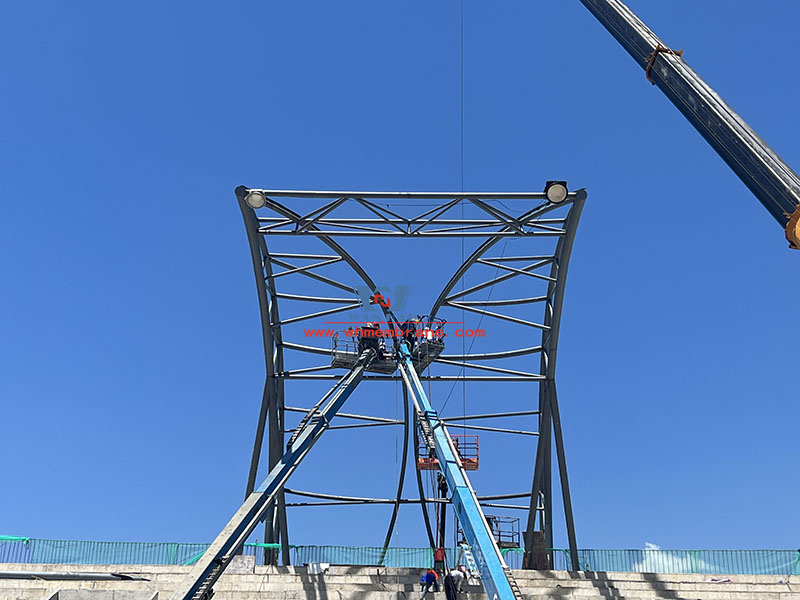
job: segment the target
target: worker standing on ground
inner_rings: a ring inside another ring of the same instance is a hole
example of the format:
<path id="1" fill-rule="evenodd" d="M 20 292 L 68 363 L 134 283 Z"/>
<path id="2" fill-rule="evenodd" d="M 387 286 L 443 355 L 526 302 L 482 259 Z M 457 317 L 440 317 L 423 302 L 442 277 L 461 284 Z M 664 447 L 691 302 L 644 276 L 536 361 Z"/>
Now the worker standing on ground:
<path id="1" fill-rule="evenodd" d="M 457 569 L 449 572 L 444 579 L 444 588 L 447 600 L 458 600 L 458 596 L 461 591 L 462 586 L 464 582 L 468 577 L 465 565 L 459 565 Z"/>
<path id="2" fill-rule="evenodd" d="M 436 572 L 432 569 L 428 569 L 425 574 L 421 577 L 420 581 L 422 588 L 422 592 L 419 600 L 423 600 L 425 596 L 428 591 L 438 591 L 438 576 Z"/>

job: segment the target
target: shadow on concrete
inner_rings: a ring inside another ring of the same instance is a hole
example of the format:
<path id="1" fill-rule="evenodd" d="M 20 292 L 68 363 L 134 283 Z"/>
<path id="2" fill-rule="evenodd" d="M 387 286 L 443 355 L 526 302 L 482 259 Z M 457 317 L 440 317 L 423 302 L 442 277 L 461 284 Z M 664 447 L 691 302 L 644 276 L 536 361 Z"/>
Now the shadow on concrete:
<path id="1" fill-rule="evenodd" d="M 579 572 L 567 571 L 567 575 L 571 581 L 590 581 L 596 592 L 603 597 L 624 600 L 625 596 L 616 586 L 615 581 L 609 576 L 608 572 L 596 571 L 587 571 Z M 652 592 L 658 600 L 690 600 L 674 591 L 666 589 L 667 582 L 663 581 L 656 573 L 641 573 L 644 583 L 649 583 Z M 555 588 L 549 589 L 545 596 L 562 597 L 566 589 L 557 584 Z M 562 576 L 557 578 L 554 571 L 537 571 L 544 579 L 563 580 Z M 636 596 L 644 595 L 645 591 L 641 590 L 631 595 Z"/>
<path id="2" fill-rule="evenodd" d="M 392 589 L 386 584 L 391 582 L 386 580 L 392 576 L 388 575 L 386 567 L 375 567 L 353 566 L 343 569 L 340 565 L 337 569 L 338 573 L 327 578 L 325 573 L 315 574 L 309 574 L 307 568 L 297 574 L 304 587 L 305 596 L 307 600 L 350 600 L 349 595 L 354 594 L 382 591 L 392 593 Z M 343 592 L 336 588 L 336 578 L 349 575 L 356 576 L 368 576 L 370 582 L 353 584 L 359 587 L 363 586 L 363 590 L 352 592 Z M 402 581 L 400 573 L 394 575 L 396 585 L 403 588 L 395 593 L 397 600 L 408 600 L 413 597 L 413 584 L 410 585 Z"/>

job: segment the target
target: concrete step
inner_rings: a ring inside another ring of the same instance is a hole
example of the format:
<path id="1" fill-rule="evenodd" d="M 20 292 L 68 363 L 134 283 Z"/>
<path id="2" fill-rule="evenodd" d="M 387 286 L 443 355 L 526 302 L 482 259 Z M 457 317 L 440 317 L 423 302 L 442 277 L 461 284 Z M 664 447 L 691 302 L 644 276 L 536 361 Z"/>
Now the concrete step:
<path id="1" fill-rule="evenodd" d="M 708 574 L 576 573 L 549 571 L 514 571 L 525 600 L 596 600 L 613 598 L 629 600 L 800 600 L 800 583 L 789 585 L 777 583 L 781 576 L 731 576 L 733 583 L 707 583 Z M 224 575 L 215 586 L 216 600 L 419 600 L 421 569 L 395 569 L 372 567 L 330 567 L 324 574 L 309 574 L 304 567 L 270 567 L 256 567 L 249 573 Z M 131 600 L 150 599 L 157 591 L 159 600 L 166 600 L 191 567 L 175 566 L 96 565 L 1 565 L 0 570 L 124 573 L 144 577 L 147 581 L 80 581 L 0 580 L 0 600 Z M 487 600 L 480 586 L 467 585 L 461 600 Z M 426 594 L 426 600 L 446 600 L 443 592 Z"/>
<path id="2" fill-rule="evenodd" d="M 11 588 L 5 587 L 4 582 L 0 582 L 0 599 L 5 600 L 47 600 L 52 594 L 52 592 L 48 595 L 47 588 L 43 587 Z"/>
<path id="3" fill-rule="evenodd" d="M 786 585 L 777 583 L 767 584 L 763 583 L 752 585 L 737 583 L 682 583 L 660 582 L 582 582 L 552 581 L 541 581 L 536 583 L 530 582 L 520 586 L 523 591 L 532 590 L 557 588 L 567 590 L 590 590 L 594 589 L 605 590 L 618 590 L 630 593 L 635 591 L 689 592 L 702 591 L 708 593 L 723 591 L 728 594 L 741 592 L 771 594 L 792 591 Z"/>
<path id="4" fill-rule="evenodd" d="M 132 591 L 118 590 L 61 590 L 47 600 L 157 600 L 159 595 L 157 592 Z"/>

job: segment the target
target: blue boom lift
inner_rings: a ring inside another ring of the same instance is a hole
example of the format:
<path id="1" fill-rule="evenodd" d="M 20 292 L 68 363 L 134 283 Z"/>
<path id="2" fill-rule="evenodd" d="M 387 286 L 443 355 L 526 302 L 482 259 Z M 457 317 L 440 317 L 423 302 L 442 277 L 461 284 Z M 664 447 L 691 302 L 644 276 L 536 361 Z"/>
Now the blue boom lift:
<path id="1" fill-rule="evenodd" d="M 469 481 L 459 455 L 445 426 L 432 406 L 419 379 L 407 344 L 404 340 L 399 345 L 397 358 L 403 380 L 415 408 L 422 436 L 427 445 L 434 453 L 452 496 L 451 501 L 475 560 L 485 592 L 490 600 L 522 600 L 522 595 L 509 569 L 504 561 Z"/>
<path id="2" fill-rule="evenodd" d="M 210 600 L 213 595 L 212 587 L 255 528 L 279 491 L 329 425 L 331 420 L 341 408 L 362 379 L 364 372 L 376 358 L 375 350 L 366 349 L 359 357 L 348 373 L 338 381 L 328 393 L 307 413 L 294 436 L 289 441 L 286 452 L 261 485 L 251 493 L 172 595 L 170 600 Z"/>
<path id="3" fill-rule="evenodd" d="M 213 586 L 233 558 L 240 550 L 280 490 L 360 382 L 364 374 L 378 358 L 375 348 L 365 348 L 348 372 L 305 416 L 287 445 L 287 451 L 260 486 L 249 496 L 172 595 L 170 600 L 210 600 L 213 595 Z M 473 557 L 489 600 L 522 600 L 522 595 L 509 569 L 504 561 L 466 474 L 464 466 L 449 434 L 430 402 L 419 379 L 410 349 L 404 340 L 397 344 L 394 358 L 414 404 L 421 434 L 431 453 L 435 456 L 452 495 L 452 502 Z"/>

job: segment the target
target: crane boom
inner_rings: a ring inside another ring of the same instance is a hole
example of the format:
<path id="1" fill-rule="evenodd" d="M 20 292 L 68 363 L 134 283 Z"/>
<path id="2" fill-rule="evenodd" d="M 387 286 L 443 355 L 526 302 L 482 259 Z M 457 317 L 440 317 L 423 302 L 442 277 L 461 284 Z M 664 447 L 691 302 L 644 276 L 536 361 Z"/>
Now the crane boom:
<path id="1" fill-rule="evenodd" d="M 209 600 L 213 594 L 212 587 L 251 533 L 279 491 L 328 426 L 330 421 L 337 413 L 361 380 L 364 372 L 377 355 L 373 349 L 367 349 L 359 356 L 351 370 L 339 380 L 315 407 L 311 409 L 288 444 L 286 452 L 261 485 L 247 497 L 245 501 L 171 596 L 169 600 Z M 318 408 L 326 399 L 330 399 L 324 407 Z"/>
<path id="2" fill-rule="evenodd" d="M 583 4 L 601 23 L 646 72 L 648 79 L 665 94 L 730 167 L 783 228 L 791 248 L 800 248 L 800 178 L 716 92 L 682 59 L 681 53 L 670 49 L 620 0 L 580 0 Z"/>
<path id="3" fill-rule="evenodd" d="M 489 600 L 522 600 L 522 595 L 510 571 L 502 557 L 465 472 L 459 456 L 443 423 L 429 401 L 412 362 L 407 344 L 404 340 L 399 345 L 397 358 L 402 378 L 416 409 L 425 443 L 430 445 L 433 449 L 452 496 L 452 503 L 481 575 L 481 580 Z"/>

